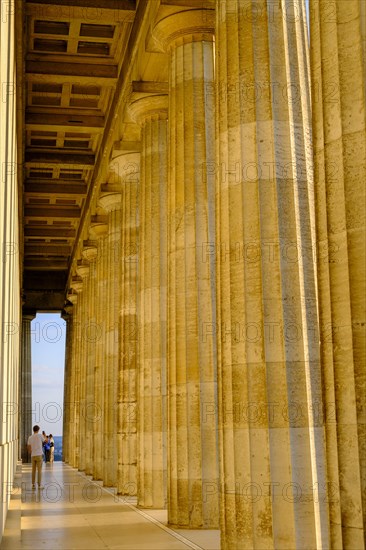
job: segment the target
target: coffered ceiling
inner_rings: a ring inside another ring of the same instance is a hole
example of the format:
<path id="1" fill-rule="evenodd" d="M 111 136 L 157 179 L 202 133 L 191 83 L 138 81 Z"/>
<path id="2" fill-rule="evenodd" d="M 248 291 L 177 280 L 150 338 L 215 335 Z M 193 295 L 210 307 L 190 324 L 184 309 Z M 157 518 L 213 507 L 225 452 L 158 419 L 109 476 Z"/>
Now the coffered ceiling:
<path id="1" fill-rule="evenodd" d="M 24 237 L 23 292 L 24 309 L 43 311 L 63 309 L 73 269 L 78 260 L 76 252 L 86 230 L 100 186 L 106 178 L 112 151 L 126 150 L 139 139 L 140 128 L 129 116 L 127 106 L 130 98 L 136 95 L 168 93 L 168 70 L 167 55 L 151 36 L 155 20 L 185 9 L 214 8 L 214 0 L 18 0 L 24 13 L 23 29 L 19 29 L 19 50 L 24 52 L 22 68 L 18 54 L 18 76 L 21 83 L 22 94 L 20 101 L 24 110 L 22 150 L 24 161 L 21 183 L 23 190 L 22 218 Z"/>
<path id="2" fill-rule="evenodd" d="M 135 15 L 135 0 L 61 0 L 54 2 L 50 0 L 25 0 L 25 29 L 24 46 L 25 54 L 24 103 L 25 107 L 24 164 L 24 291 L 26 307 L 33 306 L 32 294 L 37 294 L 37 307 L 57 308 L 65 287 L 70 258 L 84 202 L 93 178 L 93 173 L 105 126 Z M 44 305 L 38 293 L 42 288 Z"/>

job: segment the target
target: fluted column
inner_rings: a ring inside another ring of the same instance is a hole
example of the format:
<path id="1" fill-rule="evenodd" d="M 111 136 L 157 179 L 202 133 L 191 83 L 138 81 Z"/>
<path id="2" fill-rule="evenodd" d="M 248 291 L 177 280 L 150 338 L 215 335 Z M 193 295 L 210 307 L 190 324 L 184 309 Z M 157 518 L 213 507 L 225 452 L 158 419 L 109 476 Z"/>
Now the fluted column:
<path id="1" fill-rule="evenodd" d="M 112 184 L 102 185 L 100 197 L 98 203 L 108 214 L 108 233 L 106 241 L 107 253 L 107 299 L 105 304 L 104 323 L 105 339 L 106 345 L 104 357 L 104 394 L 103 427 L 104 444 L 103 449 L 103 465 L 104 469 L 103 480 L 105 486 L 117 486 L 117 466 L 118 462 L 117 451 L 117 406 L 118 384 L 119 350 L 119 324 L 121 259 L 120 255 L 121 235 L 121 198 L 120 185 Z"/>
<path id="2" fill-rule="evenodd" d="M 167 305 L 167 127 L 168 99 L 166 95 L 153 95 L 138 99 L 131 103 L 130 110 L 134 118 L 142 126 L 141 172 L 139 250 L 139 332 L 138 395 L 138 505 L 147 508 L 167 508 L 167 389 L 166 385 Z"/>
<path id="3" fill-rule="evenodd" d="M 216 3 L 218 137 L 218 164 L 211 168 L 217 183 L 218 233 L 219 247 L 205 249 L 206 257 L 217 254 L 219 267 L 219 420 L 221 471 L 221 524 L 223 549 L 281 549 L 329 548 L 326 474 L 323 419 L 321 413 L 322 398 L 314 250 L 315 241 L 309 83 L 304 3 L 296 0 L 276 2 L 261 0 L 250 2 L 229 0 Z"/>
<path id="4" fill-rule="evenodd" d="M 31 352 L 31 321 L 35 318 L 35 314 L 23 313 L 22 318 L 21 356 L 21 371 L 20 384 L 21 406 L 20 414 L 22 419 L 21 426 L 21 458 L 23 463 L 30 462 L 30 456 L 28 455 L 27 444 L 28 438 L 32 433 L 32 375 Z"/>
<path id="5" fill-rule="evenodd" d="M 105 313 L 107 298 L 107 282 L 108 278 L 107 265 L 107 237 L 108 231 L 107 216 L 92 216 L 91 223 L 89 231 L 90 239 L 97 242 L 97 249 L 95 261 L 96 294 L 95 301 L 95 318 L 98 334 L 95 345 L 94 390 L 95 416 L 93 420 L 93 478 L 99 481 L 103 480 L 104 436 L 104 385 L 106 326 L 105 325 L 106 320 Z M 90 245 L 84 250 L 84 254 L 93 253 L 94 248 Z"/>
<path id="6" fill-rule="evenodd" d="M 71 345 L 71 359 L 68 365 L 68 377 L 69 381 L 68 402 L 68 418 L 67 437 L 66 441 L 69 464 L 73 467 L 77 467 L 78 445 L 79 440 L 78 433 L 79 420 L 78 413 L 79 413 L 77 388 L 78 380 L 77 376 L 78 348 L 78 343 L 80 340 L 80 334 L 79 330 L 80 326 L 79 317 L 79 312 L 77 307 L 78 295 L 74 290 L 69 289 L 67 296 L 67 300 L 73 304 L 73 329 L 70 336 L 72 338 Z"/>
<path id="7" fill-rule="evenodd" d="M 95 342 L 93 326 L 94 322 L 95 283 L 88 259 L 80 258 L 77 262 L 75 270 L 78 275 L 83 281 L 83 293 L 81 301 L 82 307 L 81 322 L 82 354 L 82 358 L 83 369 L 81 374 L 82 382 L 82 396 L 80 400 L 80 410 L 82 421 L 83 438 L 80 468 L 88 475 L 92 475 L 93 453 L 93 426 L 94 400 L 93 383 L 95 356 Z M 82 248 L 80 252 L 83 256 Z"/>
<path id="8" fill-rule="evenodd" d="M 137 329 L 137 284 L 138 262 L 138 229 L 139 225 L 138 200 L 140 173 L 140 153 L 130 153 L 113 158 L 114 170 L 118 176 L 117 180 L 121 183 L 122 200 L 121 221 L 122 230 L 120 254 L 121 268 L 120 330 L 119 334 L 120 348 L 117 402 L 117 446 L 118 452 L 117 485 L 118 493 L 133 495 L 137 495 L 137 344 L 138 340 Z"/>
<path id="9" fill-rule="evenodd" d="M 215 111 L 214 96 L 206 91 L 214 86 L 213 34 L 214 18 L 212 10 L 187 10 L 162 19 L 154 28 L 154 36 L 169 53 L 169 118 L 168 131 L 170 148 L 169 163 L 168 204 L 168 401 L 168 520 L 170 524 L 187 528 L 218 528 L 218 467 L 216 414 L 211 417 L 212 423 L 207 422 L 204 416 L 206 406 L 215 411 L 217 403 L 216 382 L 217 357 L 214 332 L 203 334 L 204 327 L 215 322 L 215 275 L 213 262 L 202 262 L 201 249 L 203 242 L 215 242 L 215 220 L 214 183 L 206 177 L 208 164 L 215 161 Z"/>
<path id="10" fill-rule="evenodd" d="M 330 6 L 325 2 L 310 0 L 313 119 L 318 259 L 319 304 L 321 327 L 321 342 L 326 424 L 328 483 L 332 496 L 330 502 L 331 549 L 365 548 L 366 502 L 366 385 L 365 322 L 366 298 L 365 278 L 366 230 L 365 226 L 366 136 L 365 128 L 366 6 L 364 0 L 338 0 Z"/>
<path id="11" fill-rule="evenodd" d="M 74 458 L 73 462 L 73 466 L 81 471 L 85 470 L 85 418 L 84 414 L 85 398 L 85 361 L 86 357 L 85 350 L 85 341 L 83 337 L 83 330 L 85 319 L 86 300 L 83 291 L 83 282 L 80 277 L 73 275 L 70 282 L 71 287 L 77 296 L 77 301 L 75 305 L 75 324 L 73 333 L 74 337 L 73 348 L 74 357 L 73 358 L 73 385 L 74 383 L 72 404 L 74 411 L 74 437 L 70 442 Z"/>
<path id="12" fill-rule="evenodd" d="M 62 317 L 66 323 L 65 359 L 64 384 L 64 395 L 63 418 L 63 433 L 62 460 L 68 464 L 70 460 L 69 455 L 70 427 L 70 396 L 71 374 L 72 362 L 73 322 L 73 309 L 72 305 L 65 305 Z"/>
<path id="13" fill-rule="evenodd" d="M 87 285 L 80 276 L 76 275 L 72 277 L 71 284 L 78 295 L 77 310 L 77 351 L 76 358 L 76 379 L 75 400 L 78 426 L 77 427 L 77 463 L 76 467 L 81 471 L 85 471 L 86 461 L 86 451 L 87 431 L 85 410 L 86 404 L 86 379 L 88 355 L 87 342 L 85 335 L 85 327 L 89 312 L 88 296 L 86 291 Z"/>
<path id="14" fill-rule="evenodd" d="M 88 304 L 87 316 L 84 320 L 83 325 L 83 337 L 87 345 L 86 360 L 86 373 L 85 404 L 83 412 L 85 419 L 86 438 L 85 443 L 85 473 L 92 476 L 94 469 L 94 430 L 95 424 L 101 416 L 101 412 L 97 410 L 95 403 L 95 386 L 94 382 L 96 359 L 96 348 L 98 339 L 101 338 L 101 331 L 96 322 L 96 308 L 97 290 L 96 269 L 97 247 L 95 241 L 84 241 L 81 250 L 82 259 L 78 261 L 76 270 L 80 277 L 84 279 L 85 288 L 84 292 L 87 296 Z"/>

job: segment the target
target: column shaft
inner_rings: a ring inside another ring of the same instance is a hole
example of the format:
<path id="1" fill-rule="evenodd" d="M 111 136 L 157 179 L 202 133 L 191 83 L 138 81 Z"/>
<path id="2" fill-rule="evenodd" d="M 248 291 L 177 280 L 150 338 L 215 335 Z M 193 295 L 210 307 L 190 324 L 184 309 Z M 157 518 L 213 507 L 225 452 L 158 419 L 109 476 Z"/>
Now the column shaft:
<path id="1" fill-rule="evenodd" d="M 221 510 L 222 546 L 227 549 L 280 548 L 328 548 L 328 528 L 324 436 L 321 415 L 315 415 L 322 402 L 318 336 L 317 293 L 313 252 L 315 241 L 309 83 L 308 73 L 305 17 L 303 2 L 242 1 L 216 2 L 217 57 L 218 153 L 217 181 L 219 285 L 219 408 L 221 475 Z"/>
<path id="2" fill-rule="evenodd" d="M 74 449 L 74 467 L 78 469 L 80 468 L 80 452 L 84 453 L 81 447 L 81 430 L 82 416 L 81 418 L 82 411 L 80 406 L 82 397 L 81 390 L 81 374 L 82 352 L 82 330 L 83 320 L 82 310 L 81 297 L 78 293 L 78 300 L 76 306 L 76 330 L 74 331 L 75 337 L 75 345 L 74 368 L 75 372 L 74 381 L 74 398 L 73 403 L 74 411 L 74 423 L 75 437 L 73 441 L 71 441 L 71 445 Z"/>
<path id="3" fill-rule="evenodd" d="M 139 248 L 139 338 L 138 389 L 138 503 L 140 507 L 161 509 L 167 506 L 167 419 L 166 355 L 167 335 L 167 189 L 167 96 L 157 95 L 138 99 L 131 104 L 131 110 L 142 127 L 141 178 L 141 185 L 139 209 L 140 215 Z"/>
<path id="4" fill-rule="evenodd" d="M 96 348 L 98 339 L 101 337 L 101 331 L 96 320 L 96 291 L 97 287 L 96 274 L 96 259 L 90 259 L 89 268 L 85 283 L 87 287 L 89 305 L 88 312 L 88 317 L 85 321 L 85 327 L 83 332 L 83 336 L 87 343 L 87 352 L 86 393 L 85 408 L 84 412 L 86 425 L 86 456 L 85 471 L 87 475 L 92 475 L 94 470 L 94 432 L 95 424 L 101 415 L 96 406 L 95 399 L 95 384 Z"/>
<path id="5" fill-rule="evenodd" d="M 105 371 L 106 367 L 105 363 L 106 321 L 105 313 L 107 297 L 106 295 L 108 274 L 107 271 L 107 237 L 106 239 L 107 226 L 105 226 L 105 232 L 99 233 L 91 233 L 92 238 L 98 239 L 98 253 L 96 261 L 96 293 L 95 306 L 96 323 L 98 330 L 98 337 L 96 342 L 95 359 L 94 393 L 95 399 L 95 408 L 96 416 L 93 429 L 94 433 L 94 440 L 93 451 L 94 455 L 93 476 L 95 480 L 103 480 L 103 475 L 104 439 L 103 435 L 104 429 L 104 387 Z"/>
<path id="6" fill-rule="evenodd" d="M 98 203 L 108 214 L 108 235 L 106 240 L 107 252 L 107 298 L 105 312 L 104 328 L 106 335 L 104 386 L 104 412 L 103 416 L 104 434 L 104 470 L 103 481 L 106 486 L 117 486 L 117 472 L 118 468 L 117 447 L 117 406 L 118 384 L 119 352 L 119 324 L 121 260 L 120 250 L 121 242 L 121 194 L 113 189 L 113 184 L 102 185 L 102 192 Z"/>
<path id="7" fill-rule="evenodd" d="M 310 1 L 310 14 L 314 149 L 315 167 L 318 263 L 319 304 L 321 327 L 321 342 L 326 424 L 328 483 L 332 496 L 330 503 L 331 547 L 336 549 L 351 548 L 364 548 L 366 516 L 366 432 L 365 317 L 366 303 L 365 272 L 366 236 L 365 221 L 366 141 L 365 123 L 366 9 L 364 0 L 340 0 L 330 5 L 314 0 Z"/>
<path id="8" fill-rule="evenodd" d="M 79 411 L 78 404 L 78 385 L 77 366 L 79 350 L 78 344 L 80 335 L 80 326 L 77 301 L 74 305 L 74 325 L 72 333 L 72 357 L 70 377 L 70 389 L 69 396 L 70 394 L 69 438 L 68 445 L 70 461 L 69 462 L 72 467 L 77 467 L 78 445 L 79 438 L 78 435 L 78 428 L 79 420 L 78 415 Z"/>
<path id="9" fill-rule="evenodd" d="M 213 23 L 211 10 L 190 10 L 169 17 L 159 22 L 155 28 L 156 35 L 169 51 L 169 126 L 168 243 L 168 404 L 168 520 L 170 524 L 187 528 L 218 528 L 218 470 L 216 409 L 217 411 L 216 372 L 217 364 L 215 335 L 212 329 L 216 321 L 215 282 L 214 264 L 212 258 L 202 258 L 202 250 L 209 244 L 215 246 L 215 212 L 214 181 L 207 179 L 209 167 L 215 160 L 215 113 L 214 94 L 210 93 L 214 85 Z M 205 416 L 208 407 L 212 414 Z"/>
<path id="10" fill-rule="evenodd" d="M 86 409 L 86 370 L 88 358 L 87 353 L 87 341 L 85 337 L 85 329 L 88 318 L 88 299 L 87 294 L 85 291 L 85 285 L 83 285 L 83 289 L 78 293 L 78 321 L 79 325 L 78 330 L 79 338 L 78 347 L 78 368 L 77 372 L 78 380 L 77 384 L 78 388 L 77 408 L 78 410 L 78 459 L 77 466 L 80 471 L 85 471 L 86 457 L 86 417 L 85 413 Z"/>
<path id="11" fill-rule="evenodd" d="M 76 272 L 79 278 L 78 285 L 83 291 L 79 301 L 81 313 L 81 348 L 82 358 L 80 411 L 81 447 L 79 469 L 85 471 L 86 474 L 91 475 L 93 470 L 93 433 L 95 413 L 94 402 L 94 382 L 95 350 L 95 328 L 94 309 L 95 287 L 95 279 L 92 275 L 88 260 L 84 258 L 77 261 Z"/>
<path id="12" fill-rule="evenodd" d="M 121 284 L 120 329 L 120 356 L 118 386 L 117 407 L 118 412 L 117 427 L 118 468 L 117 473 L 117 485 L 118 493 L 133 495 L 137 495 L 137 344 L 138 340 L 137 327 L 137 284 L 138 262 L 138 230 L 139 226 L 138 201 L 140 170 L 140 155 L 135 152 L 117 157 L 113 160 L 118 166 L 117 172 L 122 183 L 122 215 L 121 222 L 122 226 L 121 243 Z"/>
<path id="13" fill-rule="evenodd" d="M 31 352 L 31 322 L 34 317 L 34 315 L 23 314 L 22 319 L 21 357 L 20 358 L 21 371 L 20 384 L 21 406 L 21 442 L 21 458 L 23 463 L 30 462 L 30 456 L 28 455 L 27 444 L 28 438 L 32 433 L 32 375 Z"/>
<path id="14" fill-rule="evenodd" d="M 66 322 L 66 331 L 65 354 L 64 392 L 63 420 L 62 459 L 64 462 L 69 463 L 70 459 L 69 452 L 70 428 L 70 410 L 71 406 L 70 399 L 71 375 L 72 361 L 72 344 L 73 338 L 72 334 L 73 328 L 73 315 L 68 312 L 63 317 Z M 72 307 L 67 306 L 69 311 L 72 311 Z"/>

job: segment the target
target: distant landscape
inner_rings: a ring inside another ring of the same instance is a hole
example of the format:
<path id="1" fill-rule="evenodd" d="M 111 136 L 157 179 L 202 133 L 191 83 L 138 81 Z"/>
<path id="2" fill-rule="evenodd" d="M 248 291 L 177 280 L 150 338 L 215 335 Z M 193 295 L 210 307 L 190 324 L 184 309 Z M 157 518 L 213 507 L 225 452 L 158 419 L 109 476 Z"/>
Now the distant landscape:
<path id="1" fill-rule="evenodd" d="M 62 461 L 62 436 L 53 436 L 55 444 L 54 456 L 54 460 L 57 461 Z"/>

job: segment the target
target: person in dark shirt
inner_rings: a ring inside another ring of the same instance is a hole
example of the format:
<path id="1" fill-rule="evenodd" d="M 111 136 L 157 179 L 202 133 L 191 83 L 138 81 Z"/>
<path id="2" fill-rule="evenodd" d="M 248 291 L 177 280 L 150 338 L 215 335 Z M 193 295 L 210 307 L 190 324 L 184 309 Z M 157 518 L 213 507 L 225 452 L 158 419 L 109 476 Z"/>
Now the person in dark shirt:
<path id="1" fill-rule="evenodd" d="M 45 453 L 45 462 L 50 462 L 50 450 L 51 446 L 50 445 L 50 441 L 49 436 L 46 436 L 46 439 L 45 439 L 43 444 Z"/>

